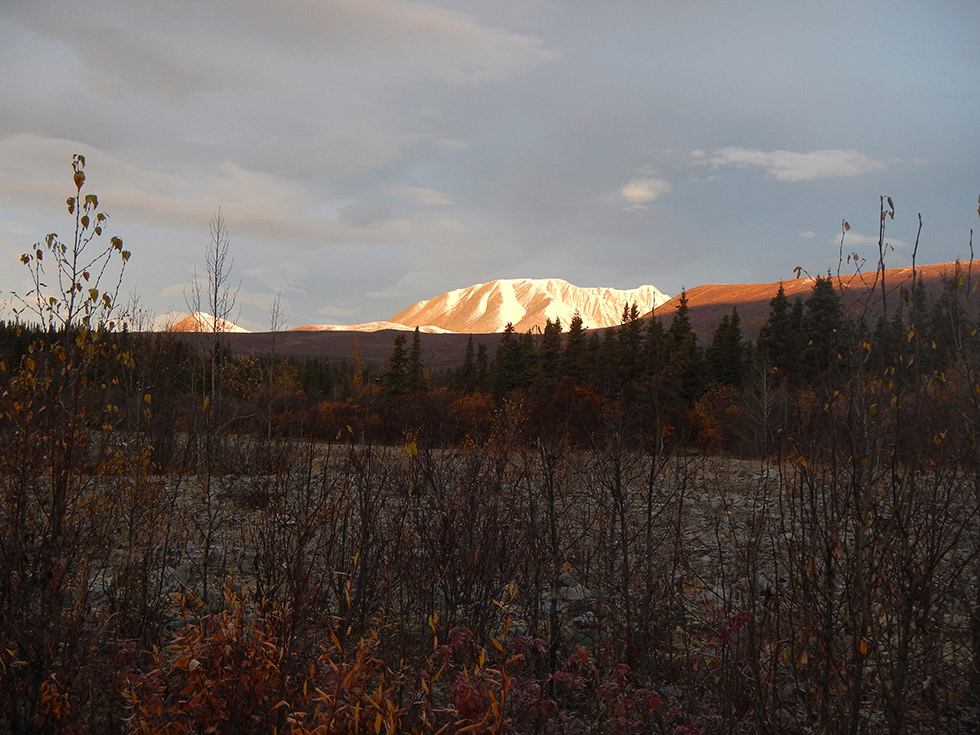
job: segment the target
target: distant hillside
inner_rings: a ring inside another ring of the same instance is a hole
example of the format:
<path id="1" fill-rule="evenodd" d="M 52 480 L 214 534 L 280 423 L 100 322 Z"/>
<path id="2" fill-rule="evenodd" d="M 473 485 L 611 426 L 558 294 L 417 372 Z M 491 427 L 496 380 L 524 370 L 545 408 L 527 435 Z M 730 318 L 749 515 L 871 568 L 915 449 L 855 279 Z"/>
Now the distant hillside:
<path id="1" fill-rule="evenodd" d="M 802 277 L 767 283 L 745 284 L 710 284 L 694 287 L 686 291 L 692 325 L 703 345 L 709 340 L 722 317 L 737 305 L 744 336 L 754 340 L 769 314 L 769 302 L 782 284 L 789 299 L 806 298 L 812 289 L 814 278 Z M 319 357 L 331 360 L 352 362 L 356 356 L 366 364 L 379 365 L 391 354 L 393 338 L 411 327 L 400 325 L 398 329 L 359 331 L 355 328 L 301 328 L 278 333 L 274 336 L 277 354 L 296 358 Z M 468 335 L 456 333 L 425 333 L 420 334 L 424 363 L 436 370 L 458 365 L 462 360 Z M 852 312 L 868 312 L 874 319 L 881 311 L 880 282 L 876 285 L 874 272 L 841 278 L 845 303 Z M 239 354 L 268 354 L 272 346 L 272 333 L 248 333 L 240 328 L 228 332 L 225 338 L 232 351 Z M 903 288 L 907 294 L 911 289 L 912 269 L 908 267 L 885 270 L 885 288 L 889 310 L 898 308 Z M 942 290 L 944 279 L 954 277 L 957 263 L 941 263 L 917 267 L 917 275 L 930 295 L 935 296 Z M 474 329 L 473 337 L 476 344 L 484 344 L 492 357 L 501 336 L 499 332 L 483 333 Z M 655 314 L 669 324 L 679 303 L 679 297 L 674 297 L 646 315 Z M 980 260 L 958 264 L 966 272 L 972 266 L 973 279 L 980 277 Z M 205 345 L 210 335 L 184 331 L 185 338 Z"/>
<path id="2" fill-rule="evenodd" d="M 686 293 L 692 326 L 702 342 L 710 338 L 724 314 L 730 314 L 733 306 L 737 307 L 744 336 L 750 339 L 756 338 L 769 313 L 769 303 L 778 291 L 780 284 L 791 301 L 798 297 L 807 298 L 815 282 L 813 277 L 801 277 L 768 283 L 744 284 L 707 284 L 688 289 Z M 839 284 L 846 308 L 853 314 L 867 313 L 875 319 L 883 310 L 880 280 L 876 281 L 875 271 L 850 276 L 842 275 Z M 907 295 L 912 287 L 912 267 L 885 269 L 884 276 L 886 303 L 889 310 L 897 308 L 902 299 L 903 288 Z M 944 279 L 953 277 L 957 266 L 956 262 L 916 266 L 916 278 L 922 280 L 926 292 L 933 296 L 942 291 Z M 669 323 L 680 302 L 679 294 L 644 316 L 656 315 Z M 974 279 L 980 277 L 980 260 L 959 262 L 959 266 L 965 273 L 971 269 Z M 838 284 L 837 275 L 831 277 Z"/>

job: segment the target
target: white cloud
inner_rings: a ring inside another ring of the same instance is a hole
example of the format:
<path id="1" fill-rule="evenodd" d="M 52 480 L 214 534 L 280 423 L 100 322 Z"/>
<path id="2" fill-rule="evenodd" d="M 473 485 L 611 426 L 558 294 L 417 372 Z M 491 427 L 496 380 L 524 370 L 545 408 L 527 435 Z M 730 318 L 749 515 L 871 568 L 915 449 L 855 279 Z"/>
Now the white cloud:
<path id="1" fill-rule="evenodd" d="M 845 250 L 849 247 L 868 245 L 878 246 L 879 238 L 877 235 L 864 235 L 856 232 L 852 229 L 845 234 L 843 244 Z M 908 248 L 909 244 L 904 240 L 885 237 L 885 245 L 894 248 Z M 839 234 L 827 241 L 838 246 L 841 242 Z"/>
<path id="2" fill-rule="evenodd" d="M 805 232 L 800 232 L 798 236 L 805 239 L 810 239 L 816 237 L 818 233 L 811 231 L 803 231 Z"/>
<path id="3" fill-rule="evenodd" d="M 632 208 L 641 208 L 673 190 L 671 184 L 664 179 L 648 177 L 637 177 L 632 179 L 618 191 L 619 196 Z"/>
<path id="4" fill-rule="evenodd" d="M 713 167 L 734 166 L 738 168 L 756 167 L 764 169 L 768 175 L 780 181 L 797 182 L 833 178 L 844 178 L 858 176 L 883 168 L 884 164 L 854 150 L 827 149 L 803 153 L 781 150 L 769 151 L 740 147 L 726 147 L 717 150 L 705 161 Z"/>

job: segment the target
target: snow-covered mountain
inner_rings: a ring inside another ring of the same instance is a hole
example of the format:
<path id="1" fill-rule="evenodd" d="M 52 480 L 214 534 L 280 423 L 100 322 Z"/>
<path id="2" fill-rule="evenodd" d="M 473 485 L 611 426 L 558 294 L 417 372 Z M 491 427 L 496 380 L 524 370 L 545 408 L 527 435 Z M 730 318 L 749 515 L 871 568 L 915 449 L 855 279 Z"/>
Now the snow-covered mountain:
<path id="1" fill-rule="evenodd" d="M 210 332 L 217 331 L 223 333 L 249 333 L 249 331 L 231 322 L 204 312 L 198 311 L 173 324 L 164 331 L 173 332 Z M 217 323 L 217 329 L 214 328 Z"/>
<path id="2" fill-rule="evenodd" d="M 414 327 L 401 323 L 389 321 L 378 321 L 349 325 L 308 325 L 294 328 L 287 331 L 326 331 L 349 332 L 372 332 L 384 330 L 414 331 Z M 420 326 L 419 331 L 425 333 L 448 333 L 448 330 L 432 326 Z"/>
<path id="3" fill-rule="evenodd" d="M 670 299 L 651 284 L 627 290 L 604 287 L 579 287 L 560 279 L 508 279 L 489 282 L 451 291 L 431 299 L 421 301 L 391 317 L 389 321 L 410 326 L 430 326 L 457 333 L 485 333 L 502 332 L 510 322 L 518 333 L 543 328 L 547 319 L 559 319 L 566 329 L 576 311 L 580 314 L 586 329 L 620 325 L 625 304 L 636 303 L 641 316 Z"/>

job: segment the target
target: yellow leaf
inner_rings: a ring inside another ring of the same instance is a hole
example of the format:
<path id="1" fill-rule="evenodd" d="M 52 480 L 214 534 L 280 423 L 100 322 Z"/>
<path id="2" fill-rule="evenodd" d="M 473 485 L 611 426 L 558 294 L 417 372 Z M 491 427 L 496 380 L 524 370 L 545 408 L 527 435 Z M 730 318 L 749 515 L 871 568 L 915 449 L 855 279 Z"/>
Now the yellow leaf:
<path id="1" fill-rule="evenodd" d="M 859 643 L 859 651 L 862 656 L 866 656 L 868 651 L 868 643 L 866 639 L 862 637 Z"/>

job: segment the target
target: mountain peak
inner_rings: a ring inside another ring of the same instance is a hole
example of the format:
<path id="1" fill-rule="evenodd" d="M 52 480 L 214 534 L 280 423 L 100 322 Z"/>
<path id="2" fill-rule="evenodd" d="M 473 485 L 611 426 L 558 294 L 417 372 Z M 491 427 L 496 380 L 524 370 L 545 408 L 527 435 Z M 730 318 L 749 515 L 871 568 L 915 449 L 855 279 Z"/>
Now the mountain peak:
<path id="1" fill-rule="evenodd" d="M 165 331 L 172 332 L 209 332 L 232 333 L 248 333 L 249 331 L 229 321 L 201 311 L 197 311 L 172 325 Z"/>
<path id="2" fill-rule="evenodd" d="M 620 324 L 624 307 L 635 302 L 641 314 L 645 313 L 667 301 L 669 297 L 650 284 L 626 290 L 605 287 L 580 287 L 558 278 L 540 279 L 502 279 L 450 291 L 434 298 L 418 302 L 388 320 L 410 326 L 432 326 L 459 333 L 501 333 L 510 322 L 518 333 L 543 328 L 547 320 L 559 319 L 566 328 L 575 314 L 579 313 L 586 328 L 601 328 Z"/>

